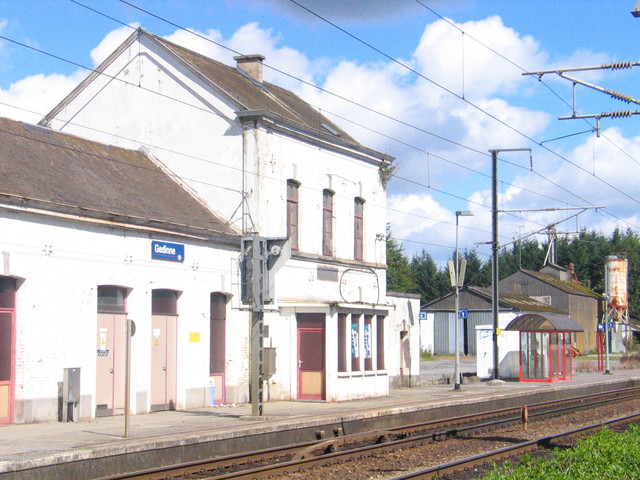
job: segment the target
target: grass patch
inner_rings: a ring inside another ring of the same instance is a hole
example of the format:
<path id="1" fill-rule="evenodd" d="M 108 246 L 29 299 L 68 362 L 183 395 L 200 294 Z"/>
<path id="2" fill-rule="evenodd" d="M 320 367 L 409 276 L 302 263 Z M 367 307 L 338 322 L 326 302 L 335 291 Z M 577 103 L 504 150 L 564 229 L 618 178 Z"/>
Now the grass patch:
<path id="1" fill-rule="evenodd" d="M 606 429 L 599 432 L 586 439 L 580 441 L 574 449 L 557 449 L 552 451 L 550 459 L 533 459 L 526 454 L 516 463 L 508 462 L 496 468 L 483 478 L 487 480 L 581 480 L 631 480 L 640 478 L 640 426 L 631 426 L 626 432 L 616 433 Z"/>

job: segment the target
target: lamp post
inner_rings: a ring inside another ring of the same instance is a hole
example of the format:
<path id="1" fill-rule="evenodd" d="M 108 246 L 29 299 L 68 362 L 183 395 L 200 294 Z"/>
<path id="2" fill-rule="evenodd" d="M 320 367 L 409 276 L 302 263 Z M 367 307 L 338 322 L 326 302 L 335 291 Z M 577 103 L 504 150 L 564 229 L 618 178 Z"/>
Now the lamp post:
<path id="1" fill-rule="evenodd" d="M 460 267 L 458 247 L 458 236 L 459 216 L 473 216 L 473 213 L 469 211 L 456 211 L 456 227 L 455 250 L 455 315 L 455 327 L 454 331 L 455 341 L 455 357 L 454 380 L 454 390 L 460 390 L 461 379 L 460 370 L 460 361 L 459 334 L 460 330 L 459 325 L 460 321 L 459 314 L 459 287 L 463 285 L 464 279 L 464 272 L 460 276 Z"/>

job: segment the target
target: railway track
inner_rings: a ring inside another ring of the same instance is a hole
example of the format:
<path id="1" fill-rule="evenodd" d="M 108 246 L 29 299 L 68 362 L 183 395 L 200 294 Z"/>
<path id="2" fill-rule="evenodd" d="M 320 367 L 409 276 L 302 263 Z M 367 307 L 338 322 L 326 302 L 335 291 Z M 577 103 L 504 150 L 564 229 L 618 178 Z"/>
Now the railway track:
<path id="1" fill-rule="evenodd" d="M 595 408 L 600 405 L 636 399 L 640 391 L 639 387 L 581 396 L 563 400 L 529 405 L 525 408 L 515 407 L 435 421 L 400 426 L 383 430 L 344 435 L 338 428 L 329 433 L 333 435 L 326 439 L 326 432 L 317 432 L 318 440 L 248 453 L 227 456 L 103 478 L 102 480 L 124 480 L 213 479 L 219 480 L 272 478 L 288 473 L 350 461 L 360 458 L 377 455 L 448 439 L 474 435 L 524 422 L 525 412 L 529 422 L 561 415 L 579 410 Z M 519 448 L 539 448 L 545 442 L 539 439 Z M 463 470 L 470 467 L 453 462 L 445 468 Z M 422 476 L 405 478 L 435 478 L 439 473 L 435 469 L 433 475 L 426 473 Z"/>
<path id="2" fill-rule="evenodd" d="M 483 468 L 496 462 L 501 462 L 515 458 L 526 453 L 533 453 L 549 449 L 558 444 L 566 443 L 567 441 L 591 435 L 605 428 L 619 428 L 634 423 L 640 423 L 640 414 L 635 414 L 583 427 L 569 431 L 517 444 L 463 459 L 409 473 L 391 478 L 388 480 L 425 480 L 436 479 L 447 480 L 457 478 L 457 476 L 468 471 L 477 472 L 479 468 Z"/>

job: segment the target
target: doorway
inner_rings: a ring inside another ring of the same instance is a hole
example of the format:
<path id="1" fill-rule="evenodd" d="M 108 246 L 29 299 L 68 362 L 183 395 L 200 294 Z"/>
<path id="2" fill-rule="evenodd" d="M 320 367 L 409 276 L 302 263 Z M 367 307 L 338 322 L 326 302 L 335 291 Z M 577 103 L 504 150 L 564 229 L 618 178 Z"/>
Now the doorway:
<path id="1" fill-rule="evenodd" d="M 325 400 L 325 315 L 321 313 L 306 313 L 296 315 L 298 332 L 298 400 Z"/>
<path id="2" fill-rule="evenodd" d="M 172 290 L 158 289 L 152 291 L 152 298 L 151 379 L 151 411 L 176 410 L 177 374 L 177 306 L 178 292 Z"/>
<path id="3" fill-rule="evenodd" d="M 13 421 L 14 390 L 15 340 L 15 299 L 16 283 L 14 279 L 6 277 L 0 277 L 0 424 L 7 424 Z"/>
<path id="4" fill-rule="evenodd" d="M 126 320 L 127 316 L 125 304 L 126 292 L 124 288 L 109 286 L 99 286 L 98 290 L 96 383 L 96 417 L 124 414 L 125 400 L 126 344 Z"/>

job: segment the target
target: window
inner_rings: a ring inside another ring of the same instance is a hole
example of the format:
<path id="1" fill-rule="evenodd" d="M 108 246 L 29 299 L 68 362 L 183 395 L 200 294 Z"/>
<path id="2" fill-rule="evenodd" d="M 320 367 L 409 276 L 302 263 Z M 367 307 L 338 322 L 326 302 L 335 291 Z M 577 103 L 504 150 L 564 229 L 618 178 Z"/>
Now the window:
<path id="1" fill-rule="evenodd" d="M 11 382 L 13 374 L 14 348 L 15 297 L 16 287 L 16 283 L 14 279 L 7 277 L 0 277 L 0 382 Z M 0 393 L 0 403 L 4 403 L 5 410 L 9 400 L 9 393 L 3 394 L 3 391 L 8 392 L 7 388 L 12 389 L 11 384 L 4 383 L 1 388 Z M 0 407 L 0 419 L 6 416 Z"/>
<path id="2" fill-rule="evenodd" d="M 109 286 L 98 286 L 98 299 L 97 310 L 100 312 L 119 312 L 123 313 L 126 312 L 125 305 L 125 301 L 126 293 L 124 288 Z"/>
<path id="3" fill-rule="evenodd" d="M 363 260 L 363 215 L 364 199 L 356 197 L 354 201 L 354 260 Z"/>
<path id="4" fill-rule="evenodd" d="M 157 315 L 177 315 L 177 302 L 178 294 L 176 291 L 163 289 L 157 289 L 152 291 L 152 314 Z"/>
<path id="5" fill-rule="evenodd" d="M 363 336 L 364 358 L 364 369 L 367 371 L 373 370 L 372 341 L 372 315 L 365 315 L 364 329 Z"/>
<path id="6" fill-rule="evenodd" d="M 332 232 L 333 228 L 333 191 L 326 189 L 323 192 L 323 222 L 322 226 L 323 230 L 323 236 L 322 251 L 324 256 L 332 256 L 333 252 L 332 244 L 333 242 L 333 237 Z"/>
<path id="7" fill-rule="evenodd" d="M 352 362 L 351 369 L 353 372 L 360 371 L 360 337 L 359 333 L 360 319 L 360 315 L 351 315 L 351 358 Z"/>
<path id="8" fill-rule="evenodd" d="M 384 326 L 385 316 L 377 316 L 376 329 L 376 342 L 377 360 L 377 364 L 376 366 L 377 370 L 385 370 L 384 351 L 385 347 L 384 346 Z"/>
<path id="9" fill-rule="evenodd" d="M 338 372 L 347 372 L 347 314 L 338 314 Z"/>
<path id="10" fill-rule="evenodd" d="M 290 240 L 292 250 L 297 251 L 299 248 L 299 239 L 298 234 L 299 222 L 298 224 L 299 216 L 298 204 L 299 186 L 299 182 L 292 180 L 287 180 L 287 235 Z"/>
<path id="11" fill-rule="evenodd" d="M 210 298 L 210 375 L 225 373 L 225 329 L 227 304 L 227 297 L 221 293 L 211 293 Z"/>

